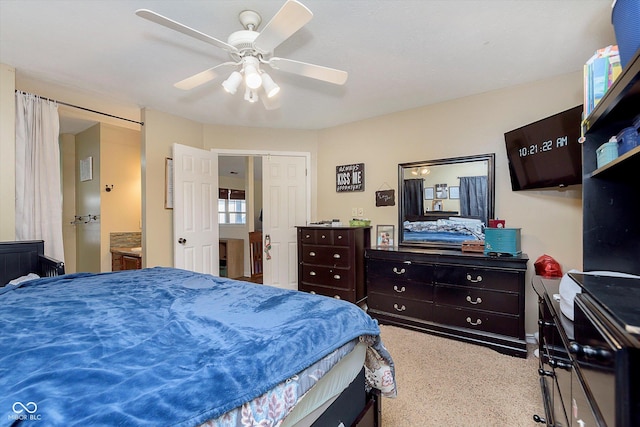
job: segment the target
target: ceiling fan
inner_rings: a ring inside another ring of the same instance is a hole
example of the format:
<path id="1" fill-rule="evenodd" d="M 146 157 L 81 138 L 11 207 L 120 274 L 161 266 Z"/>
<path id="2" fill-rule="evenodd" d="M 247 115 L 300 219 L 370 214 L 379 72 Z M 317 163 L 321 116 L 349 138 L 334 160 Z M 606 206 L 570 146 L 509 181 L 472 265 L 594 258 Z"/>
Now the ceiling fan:
<path id="1" fill-rule="evenodd" d="M 234 69 L 222 85 L 227 92 L 235 94 L 243 80 L 245 84 L 244 99 L 250 102 L 258 102 L 260 89 L 263 89 L 267 98 L 273 98 L 281 89 L 264 70 L 265 66 L 278 70 L 338 85 L 344 84 L 348 76 L 348 72 L 318 65 L 273 56 L 274 49 L 309 22 L 314 15 L 309 9 L 296 0 L 288 0 L 261 31 L 257 31 L 263 19 L 256 11 L 244 10 L 239 15 L 240 22 L 244 28 L 231 34 L 226 42 L 222 41 L 147 9 L 136 10 L 137 15 L 148 20 L 215 46 L 224 50 L 229 54 L 231 61 L 220 64 L 175 83 L 175 87 L 185 90 L 189 90 L 213 80 L 227 70 Z"/>

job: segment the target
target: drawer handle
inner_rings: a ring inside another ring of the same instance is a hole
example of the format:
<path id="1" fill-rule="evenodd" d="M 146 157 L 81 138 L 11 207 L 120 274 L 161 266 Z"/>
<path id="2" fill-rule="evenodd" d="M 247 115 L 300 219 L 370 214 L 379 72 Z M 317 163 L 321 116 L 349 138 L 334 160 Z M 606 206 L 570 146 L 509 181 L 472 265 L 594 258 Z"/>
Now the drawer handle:
<path id="1" fill-rule="evenodd" d="M 470 303 L 475 305 L 478 304 L 482 303 L 482 300 L 479 296 L 474 302 L 471 297 L 471 296 L 468 295 L 466 298 L 466 302 L 467 301 Z"/>
<path id="2" fill-rule="evenodd" d="M 407 271 L 403 268 L 402 267 L 399 271 L 396 266 L 395 268 L 394 266 L 393 271 L 393 272 L 399 275 L 403 274 Z"/>
<path id="3" fill-rule="evenodd" d="M 406 310 L 405 304 L 404 306 L 403 304 L 400 308 L 396 302 L 394 305 L 394 309 L 397 311 L 401 312 Z"/>
<path id="4" fill-rule="evenodd" d="M 477 319 L 476 323 L 475 321 L 474 323 L 470 317 L 467 317 L 466 320 L 466 322 L 470 324 L 475 326 L 479 325 L 483 324 L 482 323 L 481 319 Z"/>
<path id="5" fill-rule="evenodd" d="M 337 280 L 338 280 L 342 277 L 341 276 L 337 274 L 332 277 Z"/>
<path id="6" fill-rule="evenodd" d="M 341 255 L 339 254 L 334 254 L 333 257 L 335 259 L 340 259 L 341 257 Z"/>
<path id="7" fill-rule="evenodd" d="M 583 357 L 587 360 L 594 361 L 599 361 L 604 362 L 611 361 L 614 357 L 611 351 L 601 348 L 584 345 L 582 345 L 574 341 L 571 341 L 569 347 L 569 352 L 578 356 Z"/>
<path id="8" fill-rule="evenodd" d="M 340 234 L 337 238 L 339 239 L 337 240 L 340 240 L 344 237 L 341 235 Z"/>
<path id="9" fill-rule="evenodd" d="M 334 298 L 339 300 L 342 298 L 338 295 L 334 295 Z"/>
<path id="10" fill-rule="evenodd" d="M 309 251 L 309 256 L 315 257 L 316 255 L 316 253 L 312 251 L 310 253 Z"/>
<path id="11" fill-rule="evenodd" d="M 316 276 L 316 272 L 314 271 L 312 271 L 308 274 L 311 276 Z"/>
<path id="12" fill-rule="evenodd" d="M 305 239 L 309 239 L 311 236 L 308 234 L 306 234 L 305 237 Z"/>
<path id="13" fill-rule="evenodd" d="M 321 238 L 324 239 L 327 237 L 325 235 L 321 235 Z"/>
<path id="14" fill-rule="evenodd" d="M 473 283 L 477 283 L 483 281 L 482 276 L 478 275 L 476 279 L 473 279 L 471 275 L 469 274 L 466 275 L 467 280 Z"/>
<path id="15" fill-rule="evenodd" d="M 400 289 L 396 286 L 398 285 L 394 285 L 394 288 L 393 286 L 394 291 L 399 292 L 397 293 L 402 293 L 406 290 L 404 286 L 403 285 Z"/>

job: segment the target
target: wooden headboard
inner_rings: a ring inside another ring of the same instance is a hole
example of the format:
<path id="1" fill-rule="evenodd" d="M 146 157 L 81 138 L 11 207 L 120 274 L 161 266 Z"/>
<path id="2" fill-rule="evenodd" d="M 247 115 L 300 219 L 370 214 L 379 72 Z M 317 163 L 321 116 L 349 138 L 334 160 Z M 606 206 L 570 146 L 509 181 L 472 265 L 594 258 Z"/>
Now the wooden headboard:
<path id="1" fill-rule="evenodd" d="M 44 242 L 41 240 L 33 241 L 22 241 L 0 242 L 0 287 L 5 285 L 10 281 L 16 278 L 32 273 L 36 273 L 43 276 L 42 265 L 44 257 Z M 64 275 L 63 264 L 58 262 L 58 266 L 62 268 L 62 273 Z"/>

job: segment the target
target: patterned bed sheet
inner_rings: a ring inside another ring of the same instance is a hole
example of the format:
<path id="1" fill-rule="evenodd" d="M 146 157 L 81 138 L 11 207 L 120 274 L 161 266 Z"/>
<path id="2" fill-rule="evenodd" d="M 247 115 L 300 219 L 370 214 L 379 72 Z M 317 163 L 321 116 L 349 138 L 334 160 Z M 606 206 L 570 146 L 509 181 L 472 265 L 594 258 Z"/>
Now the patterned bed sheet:
<path id="1" fill-rule="evenodd" d="M 369 336 L 362 336 L 349 342 L 289 379 L 260 396 L 228 412 L 216 419 L 205 422 L 199 427 L 238 427 L 263 426 L 278 427 L 301 399 L 312 390 L 313 386 L 361 342 L 368 345 L 365 361 L 365 374 L 367 382 L 367 391 L 373 388 L 380 389 L 384 397 L 396 397 L 396 388 L 393 362 L 388 356 L 387 351 L 377 337 Z"/>

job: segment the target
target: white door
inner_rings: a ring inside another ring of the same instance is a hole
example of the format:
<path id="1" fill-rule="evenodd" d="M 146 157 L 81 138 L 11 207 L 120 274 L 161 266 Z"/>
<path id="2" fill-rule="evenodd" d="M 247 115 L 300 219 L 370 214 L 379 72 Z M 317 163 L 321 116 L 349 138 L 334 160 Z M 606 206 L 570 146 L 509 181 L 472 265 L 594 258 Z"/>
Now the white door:
<path id="1" fill-rule="evenodd" d="M 307 203 L 307 190 L 306 157 L 272 156 L 263 156 L 263 237 L 265 249 L 263 256 L 264 284 L 290 289 L 297 289 L 297 231 L 296 226 L 306 225 L 308 208 Z"/>
<path id="2" fill-rule="evenodd" d="M 174 227 L 174 267 L 215 275 L 219 274 L 218 190 L 218 153 L 173 143 L 173 181 L 174 203 L 173 217 Z"/>

